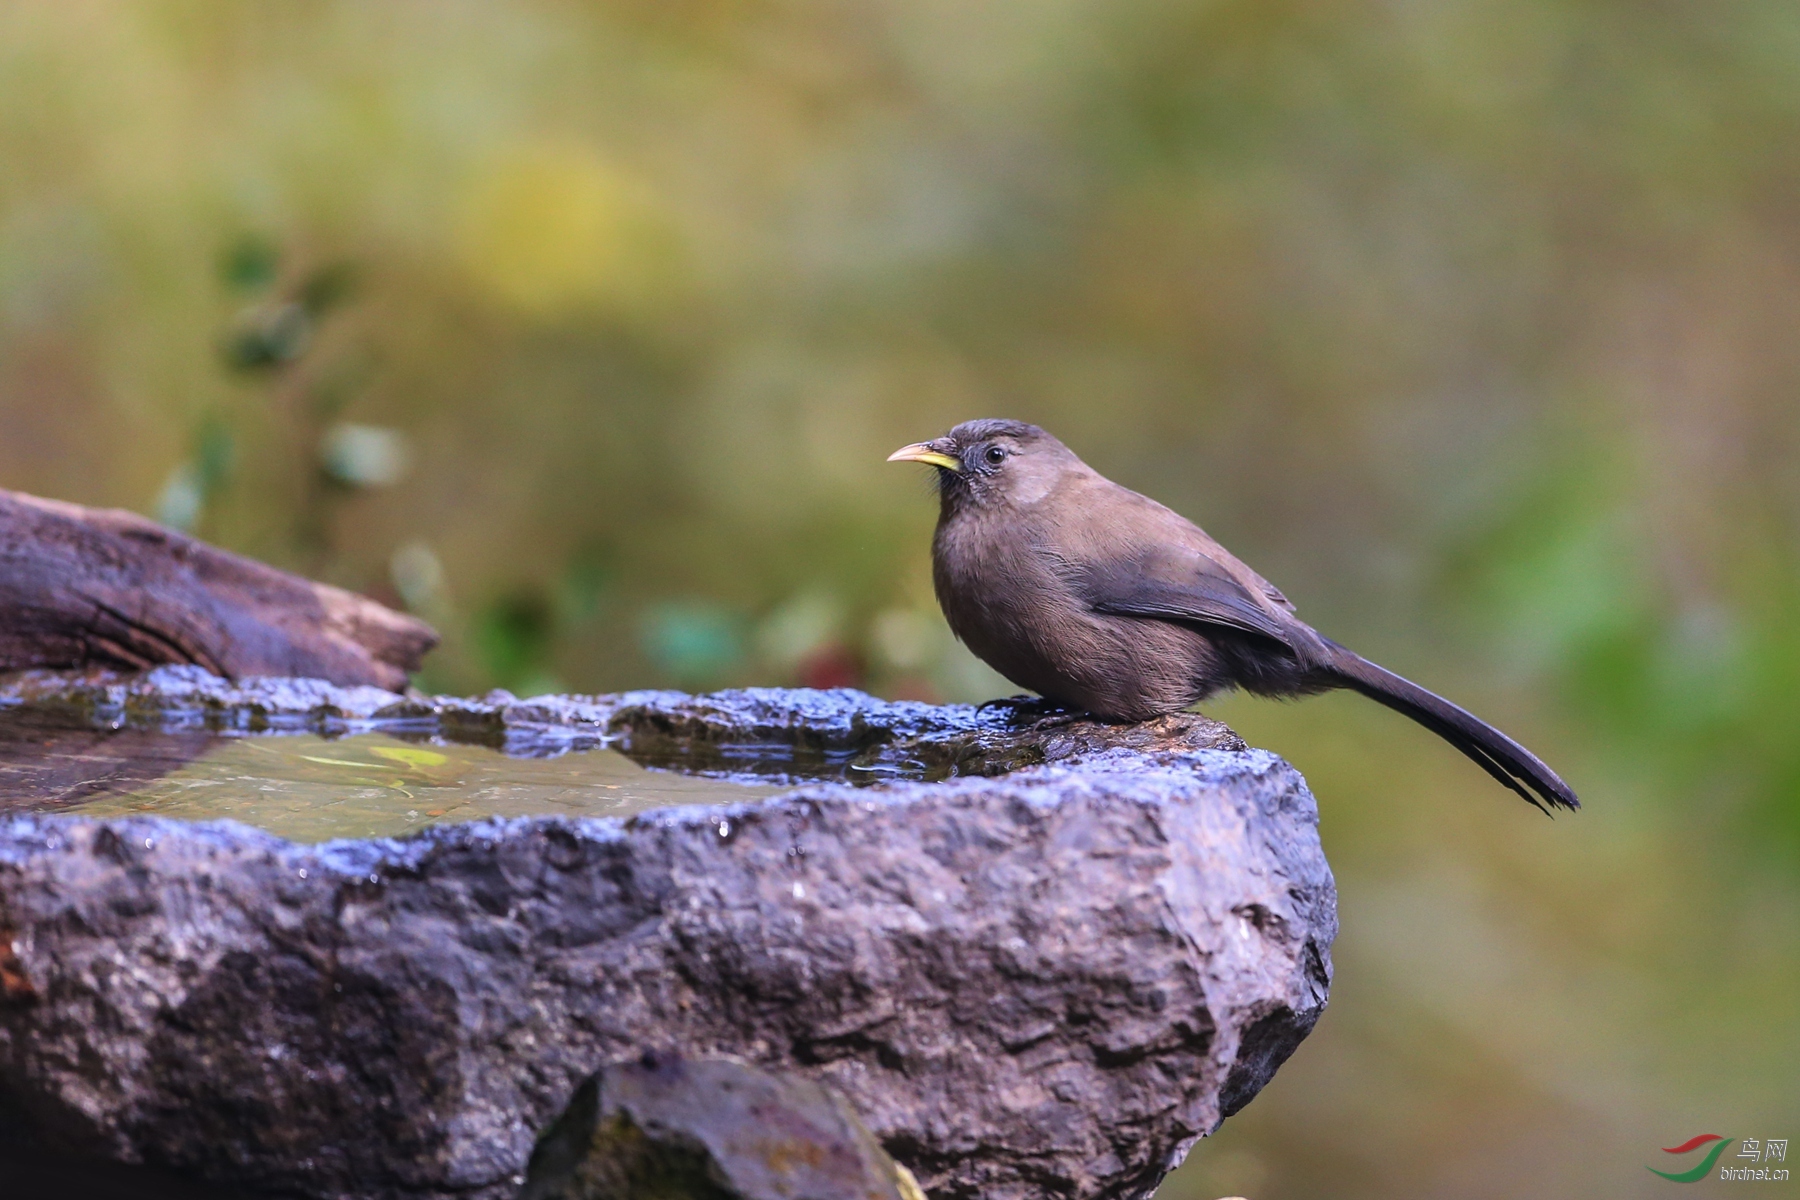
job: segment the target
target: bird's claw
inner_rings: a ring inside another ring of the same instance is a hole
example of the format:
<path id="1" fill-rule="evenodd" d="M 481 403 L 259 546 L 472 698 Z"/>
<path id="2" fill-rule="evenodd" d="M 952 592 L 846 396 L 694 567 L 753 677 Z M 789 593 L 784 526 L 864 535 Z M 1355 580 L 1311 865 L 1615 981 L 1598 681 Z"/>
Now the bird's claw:
<path id="1" fill-rule="evenodd" d="M 1087 718 L 1087 714 L 1078 711 L 1065 710 L 1041 716 L 1028 727 L 1035 731 L 1071 725 Z"/>

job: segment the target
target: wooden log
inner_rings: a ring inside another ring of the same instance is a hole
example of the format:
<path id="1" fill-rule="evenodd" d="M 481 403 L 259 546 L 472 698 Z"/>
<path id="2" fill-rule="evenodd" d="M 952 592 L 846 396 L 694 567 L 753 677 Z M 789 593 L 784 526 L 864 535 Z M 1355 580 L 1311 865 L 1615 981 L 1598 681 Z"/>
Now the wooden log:
<path id="1" fill-rule="evenodd" d="M 400 691 L 439 636 L 422 621 L 345 590 L 307 580 L 187 537 L 128 511 L 96 509 L 0 490 L 0 670 L 102 666 L 141 670 L 164 664 L 195 664 L 232 680 L 255 676 L 299 676 Z"/>

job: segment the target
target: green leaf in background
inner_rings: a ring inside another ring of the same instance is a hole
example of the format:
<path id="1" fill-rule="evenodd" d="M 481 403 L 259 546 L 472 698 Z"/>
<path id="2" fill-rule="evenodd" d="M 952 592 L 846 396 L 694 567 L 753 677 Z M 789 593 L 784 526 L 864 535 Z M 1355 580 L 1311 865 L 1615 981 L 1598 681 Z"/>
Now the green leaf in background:
<path id="1" fill-rule="evenodd" d="M 503 686 L 519 691 L 529 681 L 542 675 L 545 670 L 556 627 L 553 605 L 540 589 L 522 588 L 488 605 L 478 614 L 473 632 L 473 641 L 489 674 Z"/>
<path id="2" fill-rule="evenodd" d="M 280 265 L 280 251 L 274 241 L 262 235 L 246 234 L 230 244 L 220 257 L 219 270 L 221 279 L 231 290 L 248 294 L 255 294 L 266 290 L 275 283 Z"/>
<path id="3" fill-rule="evenodd" d="M 658 604 L 645 611 L 640 620 L 640 634 L 645 654 L 653 663 L 686 686 L 703 688 L 717 683 L 744 659 L 744 646 L 741 620 L 721 607 L 697 601 Z"/>

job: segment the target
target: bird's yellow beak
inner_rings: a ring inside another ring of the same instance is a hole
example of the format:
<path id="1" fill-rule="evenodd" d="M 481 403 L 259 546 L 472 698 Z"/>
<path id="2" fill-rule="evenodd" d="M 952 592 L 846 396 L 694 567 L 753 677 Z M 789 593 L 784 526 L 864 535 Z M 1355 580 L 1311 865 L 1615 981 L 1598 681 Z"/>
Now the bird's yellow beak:
<path id="1" fill-rule="evenodd" d="M 920 462 L 957 473 L 962 470 L 962 464 L 959 459 L 934 447 L 933 443 L 923 442 L 904 446 L 887 457 L 889 462 Z"/>

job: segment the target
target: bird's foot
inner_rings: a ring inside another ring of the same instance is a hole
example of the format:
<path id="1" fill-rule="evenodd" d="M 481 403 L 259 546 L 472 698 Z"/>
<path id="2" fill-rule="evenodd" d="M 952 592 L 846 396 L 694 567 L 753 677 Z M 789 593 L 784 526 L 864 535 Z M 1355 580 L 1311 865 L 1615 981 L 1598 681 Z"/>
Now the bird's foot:
<path id="1" fill-rule="evenodd" d="M 1066 726 L 1092 719 L 1087 713 L 1073 710 L 1063 710 L 1040 717 L 1029 726 L 1030 730 L 1037 731 Z"/>

